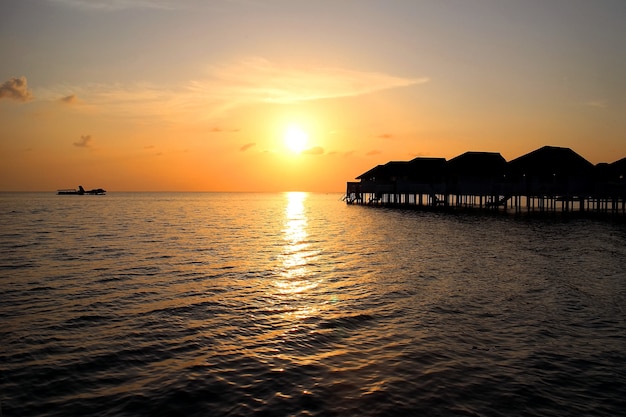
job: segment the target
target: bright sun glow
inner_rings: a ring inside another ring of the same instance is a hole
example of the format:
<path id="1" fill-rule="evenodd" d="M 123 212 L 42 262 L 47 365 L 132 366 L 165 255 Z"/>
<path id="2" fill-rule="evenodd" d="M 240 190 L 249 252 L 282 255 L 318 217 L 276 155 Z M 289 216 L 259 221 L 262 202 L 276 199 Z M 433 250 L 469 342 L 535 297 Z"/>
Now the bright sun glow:
<path id="1" fill-rule="evenodd" d="M 308 137 L 307 133 L 297 126 L 293 125 L 287 128 L 284 135 L 284 140 L 287 147 L 292 151 L 296 153 L 299 153 L 306 149 Z"/>

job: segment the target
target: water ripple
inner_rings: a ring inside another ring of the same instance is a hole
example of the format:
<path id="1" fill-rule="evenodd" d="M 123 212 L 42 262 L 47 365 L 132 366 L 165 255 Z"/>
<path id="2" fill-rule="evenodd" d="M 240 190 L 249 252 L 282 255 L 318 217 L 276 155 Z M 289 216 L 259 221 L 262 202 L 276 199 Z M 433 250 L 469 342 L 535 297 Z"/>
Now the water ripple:
<path id="1" fill-rule="evenodd" d="M 586 220 L 563 221 L 396 211 L 343 205 L 337 195 L 293 194 L 114 194 L 102 198 L 66 199 L 52 194 L 0 194 L 0 279 L 0 341 L 0 399 L 3 415 L 40 416 L 94 415 L 112 416 L 203 415 L 243 416 L 256 415 L 333 416 L 343 415 L 506 416 L 619 415 L 626 407 L 622 394 L 626 389 L 626 281 L 622 278 L 626 257 L 626 230 L 623 225 Z"/>

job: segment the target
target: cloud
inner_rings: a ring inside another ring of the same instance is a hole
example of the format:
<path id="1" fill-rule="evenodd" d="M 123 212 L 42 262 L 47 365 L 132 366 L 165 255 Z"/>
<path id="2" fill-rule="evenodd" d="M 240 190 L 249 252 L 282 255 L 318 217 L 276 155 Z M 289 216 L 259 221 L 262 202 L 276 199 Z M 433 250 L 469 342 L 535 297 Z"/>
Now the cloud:
<path id="1" fill-rule="evenodd" d="M 365 154 L 369 156 L 378 155 L 382 153 L 382 151 L 378 150 L 373 150 L 368 152 Z"/>
<path id="2" fill-rule="evenodd" d="M 219 127 L 215 127 L 211 129 L 212 134 L 213 133 L 235 133 L 240 131 L 240 129 L 224 129 Z"/>
<path id="3" fill-rule="evenodd" d="M 80 110 L 92 114 L 97 113 L 110 115 L 116 117 L 135 117 L 146 118 L 156 116 L 166 120 L 185 115 L 189 109 L 184 105 L 191 96 L 184 88 L 171 88 L 143 83 L 125 85 L 119 84 L 103 84 L 92 83 L 80 85 L 72 85 L 73 94 L 66 95 L 68 85 L 62 85 L 52 86 L 38 90 L 38 99 L 42 101 L 54 101 L 69 104 L 80 104 Z"/>
<path id="4" fill-rule="evenodd" d="M 606 108 L 607 106 L 607 104 L 605 100 L 592 100 L 582 103 L 585 106 L 596 108 Z"/>
<path id="5" fill-rule="evenodd" d="M 0 98 L 4 98 L 17 101 L 26 102 L 34 98 L 33 97 L 32 93 L 28 88 L 27 83 L 27 79 L 23 76 L 21 77 L 14 77 L 4 82 L 0 87 Z"/>
<path id="6" fill-rule="evenodd" d="M 90 135 L 81 135 L 80 141 L 78 142 L 74 142 L 73 145 L 77 147 L 79 147 L 88 148 L 92 146 L 92 136 Z"/>
<path id="7" fill-rule="evenodd" d="M 311 148 L 306 150 L 302 152 L 303 154 L 314 155 L 320 155 L 324 154 L 324 150 L 322 147 L 318 146 Z"/>
<path id="8" fill-rule="evenodd" d="M 122 117 L 156 117 L 170 121 L 210 121 L 237 107 L 261 103 L 274 103 L 281 104 L 364 95 L 392 88 L 405 87 L 427 82 L 428 78 L 403 78 L 381 73 L 329 67 L 311 66 L 294 67 L 281 65 L 259 58 L 253 58 L 211 68 L 203 79 L 194 80 L 182 85 L 163 85 L 140 83 L 130 85 L 114 84 L 109 85 L 91 84 L 71 87 L 83 106 L 82 111 L 106 113 Z M 68 89 L 67 84 L 37 91 L 43 100 L 58 100 Z M 216 126 L 212 132 L 235 132 L 239 129 L 226 129 Z"/>
<path id="9" fill-rule="evenodd" d="M 427 82 L 428 78 L 403 78 L 376 72 L 361 71 L 339 68 L 316 66 L 291 67 L 277 64 L 261 58 L 252 58 L 233 63 L 212 68 L 209 79 L 202 81 L 195 81 L 190 84 L 190 89 L 199 94 L 204 94 L 208 97 L 220 98 L 233 104 L 261 102 L 274 103 L 291 103 L 332 98 L 357 96 L 393 88 L 409 86 Z"/>
<path id="10" fill-rule="evenodd" d="M 391 134 L 381 134 L 377 136 L 380 138 L 385 139 L 389 139 L 393 138 L 393 135 Z"/>
<path id="11" fill-rule="evenodd" d="M 176 9 L 176 3 L 172 1 L 162 0 L 48 0 L 50 2 L 71 7 L 75 7 L 85 9 L 89 9 L 107 11 L 115 11 L 129 9 Z"/>
<path id="12" fill-rule="evenodd" d="M 60 101 L 64 103 L 71 104 L 78 102 L 78 99 L 76 95 L 75 94 L 71 94 L 71 95 L 63 97 L 58 101 Z"/>
<path id="13" fill-rule="evenodd" d="M 243 152 L 257 145 L 255 144 L 257 143 L 248 143 L 244 145 L 239 149 L 242 153 Z"/>

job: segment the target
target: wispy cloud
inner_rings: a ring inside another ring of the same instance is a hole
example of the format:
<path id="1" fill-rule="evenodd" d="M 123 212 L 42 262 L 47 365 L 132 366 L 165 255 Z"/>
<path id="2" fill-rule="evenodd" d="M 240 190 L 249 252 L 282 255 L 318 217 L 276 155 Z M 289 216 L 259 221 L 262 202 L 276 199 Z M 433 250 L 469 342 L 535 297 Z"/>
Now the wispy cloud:
<path id="1" fill-rule="evenodd" d="M 4 82 L 0 87 L 0 98 L 23 102 L 26 102 L 33 99 L 32 91 L 28 89 L 27 81 L 26 77 L 22 76 L 23 77 L 14 77 Z"/>
<path id="2" fill-rule="evenodd" d="M 59 102 L 66 104 L 77 105 L 77 109 L 93 114 L 98 113 L 121 117 L 149 118 L 158 117 L 168 120 L 186 111 L 183 107 L 189 94 L 184 88 L 170 88 L 142 83 L 136 83 L 131 85 L 113 84 L 97 84 L 93 83 L 81 85 L 61 85 L 38 89 L 38 99 L 42 101 Z M 68 88 L 72 89 L 74 93 L 66 96 Z"/>
<path id="3" fill-rule="evenodd" d="M 403 87 L 427 82 L 429 78 L 403 78 L 376 72 L 359 71 L 341 68 L 309 66 L 296 67 L 280 65 L 261 58 L 252 58 L 231 64 L 215 67 L 211 70 L 209 80 L 193 82 L 190 87 L 195 92 L 238 102 L 290 103 L 332 98 L 358 96 L 392 88 Z"/>
<path id="4" fill-rule="evenodd" d="M 378 155 L 382 153 L 382 151 L 378 150 L 372 150 L 366 153 L 367 156 L 371 156 Z"/>
<path id="5" fill-rule="evenodd" d="M 302 152 L 303 154 L 312 155 L 320 155 L 324 154 L 324 150 L 322 147 L 318 146 L 311 148 L 306 150 Z"/>
<path id="6" fill-rule="evenodd" d="M 585 106 L 596 108 L 602 108 L 602 109 L 607 107 L 607 104 L 605 100 L 592 100 L 582 103 Z"/>
<path id="7" fill-rule="evenodd" d="M 129 85 L 97 85 L 72 86 L 64 85 L 39 91 L 42 100 L 58 100 L 69 87 L 80 100 L 81 108 L 85 111 L 110 113 L 120 116 L 145 117 L 159 117 L 163 120 L 208 120 L 240 106 L 263 103 L 282 104 L 324 99 L 351 97 L 378 92 L 387 89 L 410 86 L 426 82 L 428 78 L 404 78 L 380 73 L 337 68 L 308 66 L 298 67 L 284 66 L 258 58 L 213 67 L 205 77 L 180 85 L 165 86 L 145 83 Z M 225 130 L 218 126 L 213 132 L 237 131 Z M 72 96 L 67 96 L 64 100 L 72 102 Z"/>
<path id="8" fill-rule="evenodd" d="M 72 104 L 78 102 L 78 99 L 76 95 L 74 94 L 69 95 L 64 97 L 58 100 L 60 101 L 67 104 Z"/>
<path id="9" fill-rule="evenodd" d="M 176 2 L 164 0 L 48 0 L 50 2 L 76 8 L 100 10 L 105 11 L 114 11 L 128 9 L 176 9 Z"/>
<path id="10" fill-rule="evenodd" d="M 239 149 L 242 153 L 243 152 L 257 145 L 255 144 L 257 143 L 248 143 L 244 145 Z"/>
<path id="11" fill-rule="evenodd" d="M 228 129 L 221 128 L 216 126 L 212 129 L 211 130 L 212 133 L 235 133 L 240 132 L 240 129 L 236 128 Z"/>
<path id="12" fill-rule="evenodd" d="M 73 143 L 74 146 L 79 147 L 86 148 L 90 148 L 92 145 L 92 136 L 90 135 L 81 135 L 80 141 L 76 142 Z"/>

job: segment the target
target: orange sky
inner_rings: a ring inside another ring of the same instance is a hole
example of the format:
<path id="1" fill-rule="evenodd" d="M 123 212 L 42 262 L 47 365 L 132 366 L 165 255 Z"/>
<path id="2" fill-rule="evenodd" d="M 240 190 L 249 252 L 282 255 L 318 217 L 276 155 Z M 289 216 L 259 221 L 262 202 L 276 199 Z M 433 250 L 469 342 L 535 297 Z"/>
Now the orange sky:
<path id="1" fill-rule="evenodd" d="M 459 0 L 450 2 L 357 0 L 306 2 L 279 0 L 232 1 L 104 0 L 6 0 L 0 8 L 0 191 L 47 191 L 70 187 L 105 188 L 110 191 L 343 191 L 348 181 L 377 164 L 421 156 L 453 157 L 468 150 L 501 152 L 507 161 L 544 145 L 570 147 L 592 162 L 611 162 L 626 156 L 626 54 L 622 42 L 626 37 L 626 4 L 620 1 L 555 1 L 544 3 Z M 297 126 L 308 136 L 305 151 L 296 154 L 286 146 L 284 136 L 289 126 Z"/>

